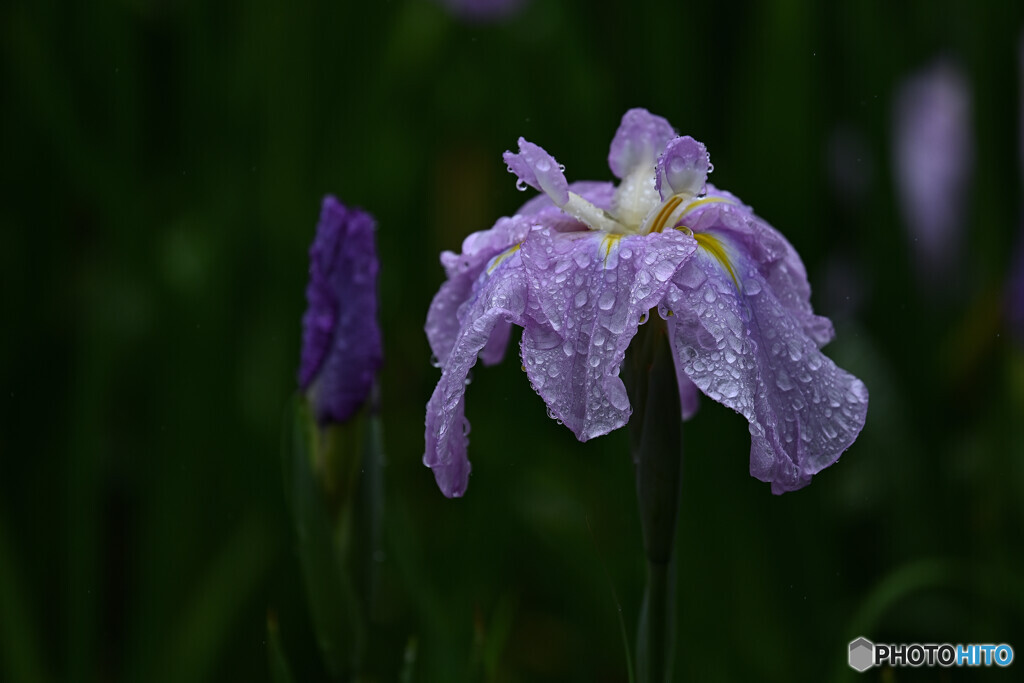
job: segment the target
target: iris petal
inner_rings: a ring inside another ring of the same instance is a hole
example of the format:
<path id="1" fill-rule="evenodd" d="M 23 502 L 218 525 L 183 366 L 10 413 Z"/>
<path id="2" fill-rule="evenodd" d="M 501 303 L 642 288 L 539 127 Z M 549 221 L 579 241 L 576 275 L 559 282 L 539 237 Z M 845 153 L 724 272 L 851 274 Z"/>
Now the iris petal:
<path id="1" fill-rule="evenodd" d="M 669 331 L 677 366 L 708 396 L 747 417 L 751 439 L 750 474 L 771 484 L 774 494 L 797 489 L 809 483 L 811 476 L 836 461 L 856 438 L 865 422 L 868 398 L 863 382 L 838 367 L 819 351 L 817 342 L 807 332 L 798 313 L 787 306 L 740 243 L 733 242 L 724 231 L 716 238 L 732 244 L 728 251 L 736 271 L 742 274 L 741 293 L 717 257 L 700 249 L 674 279 L 664 304 L 673 314 L 669 319 Z"/>
<path id="2" fill-rule="evenodd" d="M 658 159 L 656 169 L 656 187 L 663 201 L 676 193 L 693 197 L 705 190 L 705 184 L 710 165 L 706 148 L 703 144 L 688 136 L 674 138 L 668 143 L 663 154 Z"/>
<path id="3" fill-rule="evenodd" d="M 611 144 L 608 159 L 609 166 L 616 177 L 622 179 L 638 168 L 653 168 L 658 155 L 662 153 L 667 143 L 675 136 L 675 132 L 669 122 L 662 117 L 652 114 L 645 109 L 635 108 L 626 112 L 622 119 Z"/>
<path id="4" fill-rule="evenodd" d="M 423 463 L 432 469 L 441 491 L 448 497 L 460 497 L 465 492 L 471 467 L 467 458 L 468 434 L 469 425 L 465 417 L 465 402 L 466 380 L 481 351 L 488 345 L 495 327 L 504 322 L 521 324 L 526 300 L 526 281 L 521 260 L 517 254 L 503 263 L 487 280 L 472 306 L 444 364 L 442 375 L 427 405 L 425 437 L 426 445 Z"/>
<path id="5" fill-rule="evenodd" d="M 556 208 L 547 208 L 538 215 L 501 218 L 492 229 L 473 233 L 464 240 L 461 255 L 446 250 L 440 258 L 447 272 L 448 278 L 434 297 L 428 311 L 425 329 L 432 352 L 440 364 L 445 362 L 458 336 L 461 325 L 458 312 L 473 296 L 475 286 L 492 260 L 523 240 L 537 221 L 562 214 Z M 508 336 L 508 328 L 498 326 L 495 332 L 500 338 L 488 346 L 489 350 L 484 359 L 488 365 L 501 360 Z"/>

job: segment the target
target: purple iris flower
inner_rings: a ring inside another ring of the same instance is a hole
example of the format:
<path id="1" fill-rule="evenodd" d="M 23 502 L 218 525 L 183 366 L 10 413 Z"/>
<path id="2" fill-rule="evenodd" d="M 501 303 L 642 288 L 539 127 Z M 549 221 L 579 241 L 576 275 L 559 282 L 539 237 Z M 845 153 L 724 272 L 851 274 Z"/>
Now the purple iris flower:
<path id="1" fill-rule="evenodd" d="M 1018 343 L 1024 343 L 1024 226 L 1022 226 L 1011 267 L 1004 308 L 1010 332 Z"/>
<path id="2" fill-rule="evenodd" d="M 499 21 L 515 13 L 524 4 L 526 0 L 437 0 L 440 4 L 444 6 L 453 14 L 469 22 L 485 23 Z"/>
<path id="3" fill-rule="evenodd" d="M 376 279 L 379 267 L 374 240 L 375 222 L 371 215 L 357 208 L 347 208 L 332 196 L 326 196 L 323 201 L 317 232 L 310 249 L 310 276 L 306 291 L 308 306 L 303 318 L 303 341 L 298 379 L 300 389 L 309 397 L 315 417 L 320 424 L 345 422 L 350 419 L 366 400 L 382 360 L 381 336 L 377 321 Z"/>
<path id="4" fill-rule="evenodd" d="M 518 152 L 503 156 L 521 189 L 528 185 L 544 193 L 489 230 L 472 234 L 463 242 L 461 255 L 446 251 L 440 256 L 448 277 L 433 300 L 425 326 L 429 342 L 444 371 L 427 407 L 425 464 L 432 468 L 442 493 L 450 497 L 464 494 L 470 472 L 465 404 L 466 379 L 478 356 L 488 365 L 501 360 L 513 325 L 522 327 L 522 366 L 553 417 L 564 423 L 582 442 L 607 433 L 627 423 L 632 411 L 620 371 L 630 341 L 655 307 L 666 323 L 674 358 L 684 420 L 696 411 L 698 390 L 747 417 L 752 440 L 750 474 L 771 484 L 775 494 L 800 488 L 851 445 L 865 422 L 868 397 L 864 383 L 838 367 L 819 350 L 834 336 L 830 321 L 812 313 L 805 267 L 789 242 L 731 194 L 705 183 L 711 168 L 705 146 L 690 137 L 678 137 L 666 120 L 641 109 L 628 110 L 611 144 L 608 165 L 621 182 L 566 182 L 562 167 L 543 149 L 520 138 Z"/>
<path id="5" fill-rule="evenodd" d="M 966 76 L 955 62 L 942 60 L 910 78 L 900 86 L 895 102 L 894 127 L 895 177 L 903 215 L 916 251 L 918 267 L 926 285 L 940 285 L 948 282 L 961 252 L 961 237 L 966 218 L 967 187 L 973 170 L 970 93 Z"/>

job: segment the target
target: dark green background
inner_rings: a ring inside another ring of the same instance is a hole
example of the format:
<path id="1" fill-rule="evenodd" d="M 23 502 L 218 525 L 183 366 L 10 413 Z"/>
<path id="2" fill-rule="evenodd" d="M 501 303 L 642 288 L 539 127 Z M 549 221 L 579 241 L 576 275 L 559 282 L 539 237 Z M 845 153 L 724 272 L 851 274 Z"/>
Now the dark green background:
<path id="1" fill-rule="evenodd" d="M 834 319 L 839 335 L 827 352 L 866 383 L 872 395 L 867 424 L 855 446 L 804 490 L 777 497 L 747 473 L 749 440 L 744 419 L 708 400 L 685 430 L 686 456 L 678 546 L 679 680 L 853 680 L 845 647 L 857 635 L 881 642 L 1008 642 L 1024 657 L 1024 346 L 1004 326 L 1001 302 L 1021 219 L 1019 55 L 1024 6 L 1017 2 L 651 3 L 532 2 L 502 24 L 462 23 L 431 2 L 39 2 L 10 3 L 1 10 L 0 203 L 0 679 L 7 681 L 267 681 L 267 611 L 276 616 L 297 680 L 322 680 L 280 480 L 280 436 L 298 357 L 308 249 L 325 192 L 377 215 L 386 364 L 381 380 L 387 455 L 386 551 L 379 564 L 384 595 L 369 680 L 396 680 L 404 665 L 414 681 L 625 681 L 644 575 L 632 473 L 623 431 L 583 445 L 546 416 L 512 353 L 500 367 L 477 370 L 468 397 L 474 475 L 464 500 L 444 500 L 421 461 L 424 406 L 437 378 L 422 328 L 429 300 L 443 278 L 437 255 L 523 202 L 499 155 L 522 135 L 552 151 L 573 179 L 608 179 L 607 147 L 625 109 L 643 105 L 708 145 L 716 168 L 713 177 L 787 235 L 807 263 L 817 311 Z M 899 82 L 942 55 L 961 61 L 972 91 L 975 162 L 957 267 L 938 286 L 922 287 L 892 185 L 892 105 Z M 867 184 L 851 199 L 831 183 L 829 144 L 839 130 L 863 142 L 850 166 Z M 874 671 L 863 680 L 959 680 L 972 671 Z M 972 672 L 1008 681 L 1024 664 L 1011 671 Z"/>

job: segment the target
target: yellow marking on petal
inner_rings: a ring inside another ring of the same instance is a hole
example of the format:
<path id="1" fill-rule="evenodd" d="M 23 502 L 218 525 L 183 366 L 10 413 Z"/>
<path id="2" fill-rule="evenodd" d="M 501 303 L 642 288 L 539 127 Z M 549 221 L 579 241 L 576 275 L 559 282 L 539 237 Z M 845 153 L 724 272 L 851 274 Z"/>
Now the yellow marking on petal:
<path id="1" fill-rule="evenodd" d="M 682 201 L 682 198 L 677 195 L 675 195 L 662 206 L 652 224 L 649 232 L 662 232 L 669 217 Z"/>
<path id="2" fill-rule="evenodd" d="M 601 247 L 604 251 L 604 266 L 607 267 L 607 262 L 613 247 L 620 241 L 623 236 L 622 234 L 614 233 L 609 233 L 602 238 Z"/>
<path id="3" fill-rule="evenodd" d="M 729 199 L 721 197 L 713 197 L 707 197 L 693 201 L 684 210 L 683 215 L 685 215 L 696 209 L 708 204 L 717 203 L 726 203 L 735 205 L 735 202 Z"/>
<path id="4" fill-rule="evenodd" d="M 694 233 L 693 237 L 702 248 L 717 259 L 728 272 L 732 279 L 738 291 L 742 291 L 736 275 L 724 246 L 720 240 L 712 235 L 707 233 Z"/>
<path id="5" fill-rule="evenodd" d="M 487 274 L 489 275 L 503 262 L 521 248 L 521 243 L 518 243 L 496 257 L 487 269 Z"/>

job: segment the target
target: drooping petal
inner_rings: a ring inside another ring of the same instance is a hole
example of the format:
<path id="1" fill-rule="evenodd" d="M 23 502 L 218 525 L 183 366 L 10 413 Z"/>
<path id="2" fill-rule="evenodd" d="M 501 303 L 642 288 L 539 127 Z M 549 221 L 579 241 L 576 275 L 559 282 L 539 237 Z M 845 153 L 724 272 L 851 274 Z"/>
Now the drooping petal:
<path id="1" fill-rule="evenodd" d="M 510 172 L 519 177 L 520 181 L 546 194 L 559 206 L 563 206 L 569 202 L 568 184 L 560 166 L 551 155 L 542 148 L 520 137 L 518 143 L 520 152 L 516 153 L 506 151 L 503 156 Z"/>
<path id="2" fill-rule="evenodd" d="M 550 220 L 563 214 L 555 209 L 548 209 L 533 216 L 516 216 L 500 219 L 492 229 L 471 234 L 463 242 L 461 255 L 448 251 L 442 253 L 441 259 L 448 277 L 434 297 L 428 312 L 425 329 L 432 352 L 438 363 L 444 364 L 461 328 L 457 312 L 473 295 L 474 285 L 491 263 L 523 240 L 538 220 Z M 497 339 L 484 361 L 489 364 L 501 359 L 509 331 L 504 330 L 504 343 Z M 500 335 L 504 328 L 499 328 L 495 333 Z M 502 354 L 496 354 L 500 346 Z"/>
<path id="3" fill-rule="evenodd" d="M 379 267 L 374 241 L 375 221 L 368 213 L 356 208 L 347 208 L 330 195 L 323 200 L 317 232 L 310 249 L 310 277 L 306 291 L 308 305 L 303 317 L 303 342 L 298 379 L 300 389 L 309 393 L 317 420 L 321 423 L 347 421 L 366 399 L 383 358 L 380 330 L 377 321 L 376 279 Z"/>
<path id="4" fill-rule="evenodd" d="M 693 242 L 674 230 L 664 234 L 622 236 L 596 233 L 561 233 L 546 229 L 532 232 L 521 249 L 530 295 L 522 342 L 523 361 L 530 381 L 546 402 L 552 415 L 564 422 L 582 442 L 621 427 L 628 419 L 631 411 L 624 384 L 618 375 L 627 347 L 637 331 L 639 320 L 662 299 L 675 272 L 696 247 Z"/>
<path id="5" fill-rule="evenodd" d="M 712 200 L 684 218 L 686 225 L 696 233 L 715 231 L 728 233 L 732 243 L 738 245 L 769 284 L 782 304 L 797 320 L 807 335 L 814 339 L 819 348 L 834 339 L 834 328 L 828 318 L 814 314 L 810 301 L 810 290 L 805 267 L 797 251 L 783 235 L 755 214 L 735 196 L 708 184 L 707 200 Z"/>
<path id="6" fill-rule="evenodd" d="M 746 250 L 748 242 L 737 240 L 726 230 L 711 230 L 695 235 L 701 247 L 677 273 L 665 301 L 669 316 L 669 331 L 677 365 L 707 396 L 741 413 L 748 420 L 751 439 L 750 472 L 755 478 L 771 483 L 773 493 L 795 490 L 809 483 L 811 476 L 834 462 L 854 441 L 865 422 L 868 398 L 864 384 L 823 355 L 797 315 L 783 303 L 779 293 Z"/>
<path id="7" fill-rule="evenodd" d="M 609 166 L 616 177 L 623 179 L 637 168 L 653 168 L 657 157 L 664 150 L 666 145 L 676 134 L 669 122 L 662 117 L 654 115 L 642 108 L 634 108 L 625 113 L 611 143 L 608 160 Z"/>
<path id="8" fill-rule="evenodd" d="M 681 416 L 683 420 L 689 420 L 695 415 L 699 407 L 699 390 L 697 387 L 677 364 L 676 367 L 676 376 L 680 394 Z"/>
<path id="9" fill-rule="evenodd" d="M 663 201 L 676 194 L 695 196 L 706 190 L 705 185 L 710 166 L 708 154 L 705 146 L 688 135 L 671 140 L 666 147 L 664 152 L 658 159 L 656 169 L 656 187 Z"/>
<path id="10" fill-rule="evenodd" d="M 471 467 L 467 457 L 469 423 L 465 417 L 465 401 L 466 379 L 478 356 L 488 343 L 496 326 L 505 322 L 522 324 L 527 294 L 526 281 L 521 259 L 518 252 L 497 267 L 487 280 L 466 317 L 444 365 L 441 377 L 427 405 L 425 439 L 426 445 L 423 463 L 432 469 L 441 491 L 448 497 L 459 497 L 465 492 Z"/>

